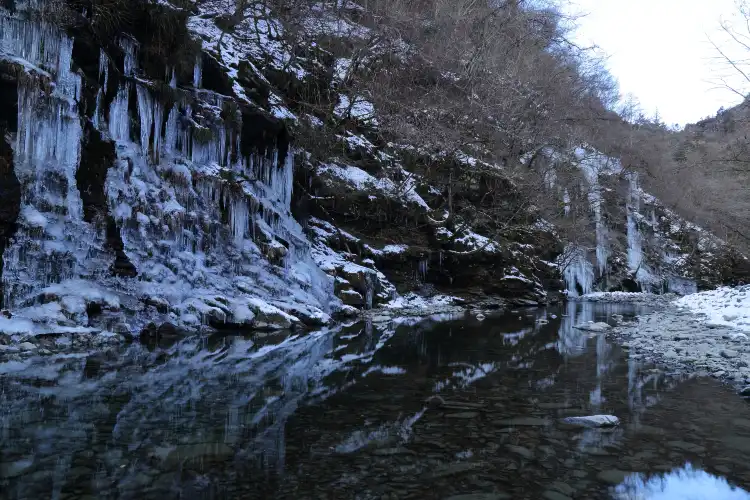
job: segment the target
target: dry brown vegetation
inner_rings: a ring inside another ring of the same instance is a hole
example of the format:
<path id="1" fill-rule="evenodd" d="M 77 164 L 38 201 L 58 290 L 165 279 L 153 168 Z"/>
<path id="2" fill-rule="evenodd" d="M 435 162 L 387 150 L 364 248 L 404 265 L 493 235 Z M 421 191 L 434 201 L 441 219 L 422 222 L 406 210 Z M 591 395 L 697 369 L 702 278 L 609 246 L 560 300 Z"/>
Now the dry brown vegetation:
<path id="1" fill-rule="evenodd" d="M 317 68 L 318 80 L 295 91 L 296 109 L 321 118 L 324 128 L 297 132 L 300 144 L 322 160 L 346 154 L 331 136 L 362 126 L 350 116 L 361 98 L 375 104 L 379 126 L 368 129 L 375 143 L 411 144 L 423 148 L 407 168 L 425 178 L 442 193 L 428 201 L 438 214 L 447 209 L 449 222 L 469 224 L 496 238 L 525 224 L 530 210 L 558 226 L 564 239 L 586 245 L 592 236 L 589 199 L 576 160 L 548 154 L 552 151 L 571 151 L 583 144 L 620 159 L 623 168 L 640 172 L 643 186 L 676 211 L 745 249 L 750 249 L 750 191 L 745 187 L 750 179 L 749 110 L 742 106 L 680 132 L 644 116 L 631 101 L 620 101 L 616 83 L 589 49 L 577 46 L 569 39 L 576 20 L 565 16 L 553 0 L 369 0 L 320 2 L 308 0 L 238 0 L 228 15 L 232 24 L 253 16 L 281 18 L 293 62 L 325 61 L 325 70 Z M 459 162 L 441 161 L 459 150 L 485 161 L 471 168 Z M 750 33 L 741 33 L 726 25 L 730 40 L 750 48 Z M 342 113 L 334 113 L 339 93 L 349 97 L 349 107 Z M 570 195 L 569 214 L 564 217 L 562 193 L 566 187 Z M 332 78 L 336 60 L 349 60 L 338 77 Z M 738 61 L 726 61 L 745 76 L 750 74 Z M 508 181 L 521 196 L 509 198 Z M 750 12 L 743 3 L 741 13 Z"/>

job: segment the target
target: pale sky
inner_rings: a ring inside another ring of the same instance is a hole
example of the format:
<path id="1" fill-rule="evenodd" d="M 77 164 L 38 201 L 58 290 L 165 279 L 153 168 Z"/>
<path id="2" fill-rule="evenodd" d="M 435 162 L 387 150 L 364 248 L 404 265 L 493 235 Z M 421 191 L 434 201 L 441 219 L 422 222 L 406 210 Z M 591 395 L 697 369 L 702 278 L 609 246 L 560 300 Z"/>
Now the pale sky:
<path id="1" fill-rule="evenodd" d="M 712 90 L 717 84 L 710 82 L 719 74 L 727 74 L 727 69 L 714 59 L 717 54 L 708 41 L 708 36 L 717 41 L 726 42 L 719 32 L 719 19 L 737 20 L 735 0 L 572 0 L 572 12 L 589 14 L 579 20 L 578 43 L 597 44 L 608 57 L 607 66 L 620 83 L 621 94 L 634 94 L 648 116 L 652 116 L 657 107 L 663 122 L 670 124 L 677 123 L 681 125 L 697 121 L 706 116 L 713 116 L 721 106 L 730 107 L 740 100 L 738 96 L 726 90 Z M 750 86 L 735 79 L 732 86 L 740 86 L 743 91 L 750 90 Z"/>

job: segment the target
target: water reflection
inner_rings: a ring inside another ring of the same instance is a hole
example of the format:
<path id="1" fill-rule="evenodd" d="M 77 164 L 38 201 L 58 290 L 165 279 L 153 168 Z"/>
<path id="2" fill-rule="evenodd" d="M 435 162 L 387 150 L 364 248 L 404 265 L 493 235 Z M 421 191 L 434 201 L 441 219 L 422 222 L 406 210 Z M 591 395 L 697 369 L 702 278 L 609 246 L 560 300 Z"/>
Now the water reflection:
<path id="1" fill-rule="evenodd" d="M 649 478 L 642 474 L 637 474 L 627 477 L 623 484 L 617 487 L 614 496 L 618 500 L 750 500 L 750 493 L 738 487 L 732 486 L 723 478 L 712 475 L 702 470 L 694 468 L 690 463 L 684 467 L 665 474 Z"/>
<path id="2" fill-rule="evenodd" d="M 548 488 L 574 498 L 578 493 L 597 499 L 611 486 L 596 479 L 603 466 L 641 472 L 715 452 L 703 442 L 723 442 L 726 432 L 745 434 L 726 425 L 703 421 L 707 396 L 663 419 L 671 401 L 691 401 L 693 391 L 722 391 L 715 386 L 685 385 L 684 379 L 636 362 L 604 338 L 572 328 L 585 321 L 611 321 L 614 314 L 631 316 L 639 311 L 627 305 L 569 303 L 564 310 L 524 310 L 479 321 L 469 316 L 358 324 L 301 335 L 216 335 L 207 339 L 189 338 L 170 346 L 130 346 L 106 352 L 0 362 L 0 492 L 10 499 L 94 496 L 100 498 L 252 498 L 267 497 L 432 498 L 435 494 L 506 493 L 515 498 L 541 498 Z M 556 424 L 561 417 L 597 413 L 616 414 L 624 423 L 617 429 L 564 429 Z M 687 429 L 663 426 L 689 421 L 694 440 L 683 437 Z M 750 464 L 750 445 L 735 450 L 741 459 Z M 720 411 L 736 417 L 746 411 L 744 406 Z"/>

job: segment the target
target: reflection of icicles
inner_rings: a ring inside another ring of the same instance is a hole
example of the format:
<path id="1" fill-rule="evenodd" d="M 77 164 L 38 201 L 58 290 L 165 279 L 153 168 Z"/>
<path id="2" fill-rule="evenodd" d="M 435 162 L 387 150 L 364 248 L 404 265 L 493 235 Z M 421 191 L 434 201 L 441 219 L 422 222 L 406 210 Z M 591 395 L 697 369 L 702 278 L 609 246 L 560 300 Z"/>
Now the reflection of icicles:
<path id="1" fill-rule="evenodd" d="M 602 384 L 604 375 L 607 370 L 607 355 L 609 351 L 607 343 L 603 335 L 599 335 L 596 340 L 596 387 L 590 394 L 590 405 L 591 409 L 594 413 L 598 413 L 605 399 L 602 394 Z"/>
<path id="2" fill-rule="evenodd" d="M 377 428 L 371 431 L 359 430 L 354 431 L 351 435 L 342 442 L 332 447 L 333 451 L 342 454 L 349 454 L 354 452 L 374 443 L 385 443 L 390 441 L 394 437 L 398 438 L 401 443 L 406 443 L 410 440 L 413 433 L 413 426 L 423 415 L 426 409 L 423 409 L 411 416 L 405 419 L 390 423 L 384 423 Z"/>
<path id="3" fill-rule="evenodd" d="M 633 415 L 633 422 L 636 426 L 639 422 L 639 412 L 634 410 L 639 409 L 642 407 L 642 396 L 641 387 L 638 386 L 638 374 L 639 362 L 632 358 L 628 358 L 628 404 L 631 411 L 631 415 Z"/>
<path id="4" fill-rule="evenodd" d="M 465 363 L 453 364 L 450 366 L 461 366 L 466 367 L 462 370 L 454 371 L 450 378 L 436 382 L 433 391 L 440 392 L 448 389 L 465 388 L 476 381 L 488 376 L 498 370 L 500 366 L 496 363 L 492 362 L 482 363 L 476 365 L 467 364 Z"/>
<path id="5" fill-rule="evenodd" d="M 365 273 L 365 283 L 366 287 L 365 296 L 365 305 L 368 310 L 372 309 L 373 305 L 374 291 L 374 281 L 372 273 Z"/>
<path id="6" fill-rule="evenodd" d="M 566 306 L 566 315 L 562 319 L 558 335 L 557 348 L 559 352 L 565 356 L 572 356 L 577 355 L 583 352 L 586 346 L 587 338 L 583 331 L 573 327 L 583 322 L 594 321 L 593 306 L 591 303 L 569 301 Z"/>

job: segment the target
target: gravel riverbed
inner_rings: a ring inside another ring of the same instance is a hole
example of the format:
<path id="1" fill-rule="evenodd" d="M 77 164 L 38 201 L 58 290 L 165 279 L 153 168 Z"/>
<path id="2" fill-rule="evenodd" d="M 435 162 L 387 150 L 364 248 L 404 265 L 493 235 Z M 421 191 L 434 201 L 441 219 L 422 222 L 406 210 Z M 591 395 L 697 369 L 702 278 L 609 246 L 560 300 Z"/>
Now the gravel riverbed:
<path id="1" fill-rule="evenodd" d="M 618 339 L 623 346 L 629 349 L 632 358 L 654 360 L 679 371 L 709 375 L 733 385 L 739 390 L 750 395 L 750 340 L 747 335 L 737 328 L 706 321 L 706 317 L 672 305 L 668 305 L 658 311 L 638 317 L 635 321 L 621 324 L 610 330 L 609 334 Z"/>

